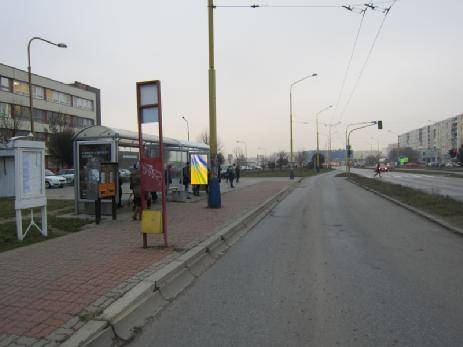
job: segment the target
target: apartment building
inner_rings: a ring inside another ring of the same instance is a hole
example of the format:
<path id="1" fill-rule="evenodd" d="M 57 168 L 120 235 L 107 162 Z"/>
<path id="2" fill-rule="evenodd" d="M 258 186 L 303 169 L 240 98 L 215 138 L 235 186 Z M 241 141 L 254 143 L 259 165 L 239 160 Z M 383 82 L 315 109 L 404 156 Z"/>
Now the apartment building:
<path id="1" fill-rule="evenodd" d="M 399 135 L 399 143 L 401 148 L 406 147 L 410 147 L 419 152 L 419 157 L 421 162 L 445 162 L 450 159 L 448 153 L 450 149 L 459 149 L 463 144 L 463 114 L 452 117 L 446 119 L 406 133 Z"/>
<path id="2" fill-rule="evenodd" d="M 53 80 L 49 78 L 33 74 L 31 79 L 32 83 L 34 132 L 36 138 L 48 143 L 48 136 L 54 127 L 69 127 L 77 131 L 88 126 L 101 123 L 100 90 L 79 82 L 68 84 Z M 26 71 L 5 65 L 0 63 L 0 135 L 3 142 L 12 136 L 27 135 L 30 131 L 29 102 L 29 92 L 28 75 Z M 57 167 L 53 163 L 53 158 L 47 155 L 47 167 Z"/>

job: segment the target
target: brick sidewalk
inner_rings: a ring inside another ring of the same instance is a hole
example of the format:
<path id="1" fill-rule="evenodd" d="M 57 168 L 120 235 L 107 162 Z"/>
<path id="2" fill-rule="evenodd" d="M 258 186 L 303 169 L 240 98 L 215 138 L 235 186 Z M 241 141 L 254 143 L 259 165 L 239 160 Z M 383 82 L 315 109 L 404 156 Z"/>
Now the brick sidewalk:
<path id="1" fill-rule="evenodd" d="M 168 220 L 170 249 L 163 249 L 157 246 L 162 245 L 162 235 L 149 235 L 148 241 L 151 248 L 142 249 L 138 222 L 129 221 L 129 214 L 119 216 L 119 220 L 103 222 L 100 226 L 93 225 L 80 232 L 0 254 L 0 346 L 29 345 L 40 346 L 56 345 L 65 339 L 84 324 L 86 319 L 101 311 L 176 254 L 176 249 L 188 249 L 247 211 L 256 207 L 261 203 L 289 185 L 289 181 L 262 182 L 222 195 L 223 209 L 211 210 L 205 207 L 205 201 L 186 204 L 168 204 Z"/>

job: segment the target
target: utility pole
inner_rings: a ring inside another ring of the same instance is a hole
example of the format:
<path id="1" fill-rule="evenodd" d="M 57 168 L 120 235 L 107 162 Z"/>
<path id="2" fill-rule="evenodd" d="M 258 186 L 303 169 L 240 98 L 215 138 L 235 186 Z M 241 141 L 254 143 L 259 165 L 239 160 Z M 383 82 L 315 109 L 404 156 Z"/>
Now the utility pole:
<path id="1" fill-rule="evenodd" d="M 339 122 L 331 124 L 321 123 L 324 125 L 328 127 L 329 128 L 328 139 L 328 151 L 327 155 L 329 168 L 331 169 L 331 160 L 332 142 L 332 128 L 340 124 L 341 124 L 340 120 Z"/>
<path id="2" fill-rule="evenodd" d="M 208 0 L 208 20 L 209 54 L 209 68 L 208 72 L 209 78 L 209 121 L 210 153 L 211 162 L 210 165 L 211 181 L 209 185 L 208 195 L 209 193 L 208 206 L 211 208 L 221 208 L 220 185 L 218 181 L 217 144 L 217 131 L 216 108 L 216 75 L 214 59 L 214 10 L 215 8 L 213 0 Z"/>
<path id="3" fill-rule="evenodd" d="M 316 133 L 317 147 L 316 158 L 317 172 L 319 172 L 320 168 L 320 162 L 319 143 L 319 129 L 318 116 L 323 112 L 333 107 L 332 105 L 329 106 L 323 109 L 316 114 Z"/>

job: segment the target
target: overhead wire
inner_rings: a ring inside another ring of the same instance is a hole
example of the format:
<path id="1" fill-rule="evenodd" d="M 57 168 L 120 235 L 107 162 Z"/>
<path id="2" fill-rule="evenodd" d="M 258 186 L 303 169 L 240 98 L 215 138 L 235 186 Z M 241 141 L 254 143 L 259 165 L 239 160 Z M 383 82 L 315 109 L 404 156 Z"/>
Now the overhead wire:
<path id="1" fill-rule="evenodd" d="M 383 28 L 391 8 L 393 7 L 397 0 L 394 0 L 390 7 L 384 11 L 384 15 L 380 25 L 377 31 L 374 39 L 371 45 L 366 58 L 362 66 L 359 74 L 355 82 L 351 92 L 343 110 L 340 116 L 339 121 L 341 121 L 350 104 L 355 93 L 358 87 L 360 81 L 363 76 L 364 72 L 371 57 L 373 51 L 376 45 L 378 39 Z"/>
<path id="2" fill-rule="evenodd" d="M 357 30 L 352 48 L 351 54 L 345 71 L 344 76 L 338 96 L 333 112 L 331 119 L 332 120 L 339 106 L 344 90 L 346 84 L 347 78 L 349 74 L 353 59 L 358 42 L 358 41 L 360 34 L 365 19 L 366 11 L 367 13 L 367 8 L 365 7 L 362 11 L 362 16 Z"/>

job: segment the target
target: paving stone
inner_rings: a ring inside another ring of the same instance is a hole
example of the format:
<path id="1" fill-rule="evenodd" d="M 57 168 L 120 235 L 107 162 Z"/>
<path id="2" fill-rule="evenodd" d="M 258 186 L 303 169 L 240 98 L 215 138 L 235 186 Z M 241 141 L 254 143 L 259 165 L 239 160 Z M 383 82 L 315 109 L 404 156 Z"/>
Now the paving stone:
<path id="1" fill-rule="evenodd" d="M 30 346 L 38 341 L 37 339 L 23 336 L 21 337 L 14 342 L 21 345 Z"/>
<path id="2" fill-rule="evenodd" d="M 11 335 L 3 334 L 1 338 L 0 339 L 0 347 L 4 347 L 9 345 L 10 344 L 15 340 L 19 338 L 19 337 L 15 335 Z"/>
<path id="3" fill-rule="evenodd" d="M 222 198 L 223 208 L 216 210 L 206 209 L 204 201 L 183 204 L 175 203 L 168 203 L 168 226 L 170 248 L 162 248 L 163 240 L 161 235 L 148 235 L 149 248 L 143 250 L 139 233 L 139 223 L 130 220 L 130 211 L 120 211 L 117 222 L 107 219 L 99 225 L 91 225 L 79 232 L 28 247 L 19 248 L 12 251 L 0 253 L 0 264 L 7 264 L 0 268 L 0 276 L 2 283 L 0 302 L 2 314 L 0 321 L 0 330 L 8 336 L 0 336 L 0 347 L 13 343 L 15 338 L 7 335 L 29 334 L 37 340 L 46 335 L 57 339 L 44 345 L 53 345 L 65 335 L 56 334 L 57 329 L 62 332 L 71 333 L 81 325 L 77 323 L 73 327 L 69 319 L 85 311 L 90 317 L 109 305 L 167 262 L 179 254 L 175 249 L 185 249 L 205 238 L 217 230 L 218 226 L 227 224 L 288 186 L 288 180 L 261 180 L 255 184 L 224 194 Z"/>
<path id="4" fill-rule="evenodd" d="M 42 340 L 44 339 L 40 340 L 36 342 L 31 346 L 33 347 L 42 347 L 49 343 L 51 341 L 46 340 Z"/>
<path id="5" fill-rule="evenodd" d="M 68 328 L 71 329 L 80 322 L 80 321 L 79 317 L 74 317 L 71 319 L 63 325 L 60 327 L 64 328 Z"/>

